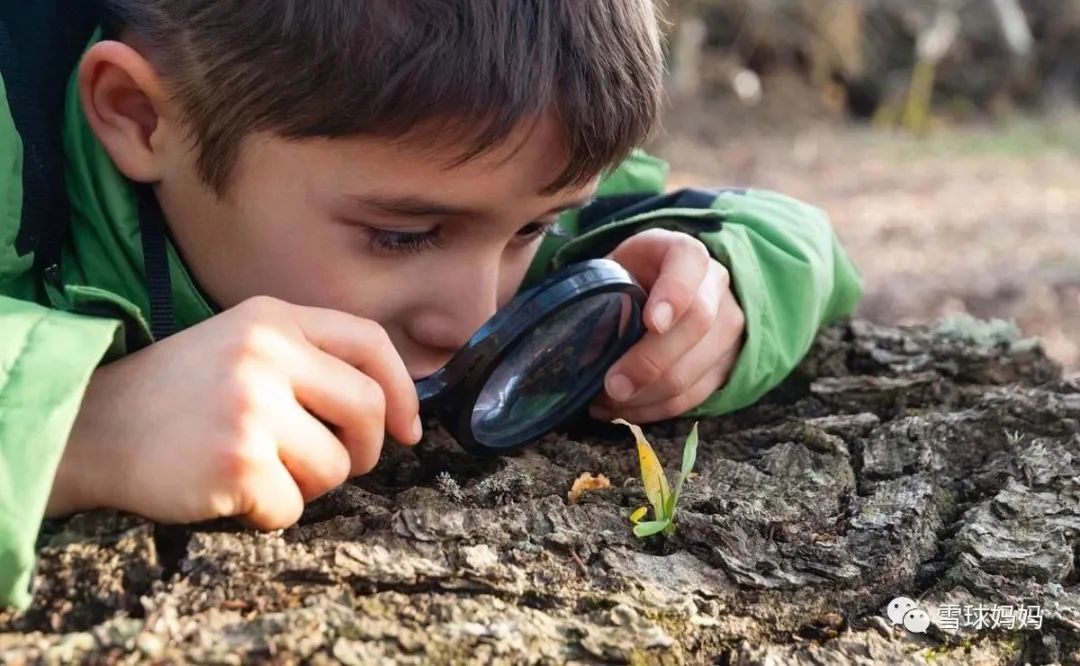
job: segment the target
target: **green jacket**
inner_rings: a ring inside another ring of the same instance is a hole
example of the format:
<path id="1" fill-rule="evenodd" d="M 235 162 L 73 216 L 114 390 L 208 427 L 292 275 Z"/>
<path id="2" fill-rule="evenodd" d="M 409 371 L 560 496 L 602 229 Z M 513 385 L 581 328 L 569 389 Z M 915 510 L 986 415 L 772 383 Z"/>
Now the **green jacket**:
<path id="1" fill-rule="evenodd" d="M 9 112 L 6 91 L 0 81 L 0 185 L 0 606 L 24 607 L 29 603 L 35 543 L 56 469 L 90 376 L 98 365 L 152 342 L 136 207 L 132 188 L 118 172 L 86 124 L 73 84 L 69 85 L 63 132 L 68 196 L 72 213 L 70 234 L 63 251 L 62 290 L 46 284 L 32 267 L 33 256 L 19 256 L 14 246 L 20 223 L 22 199 L 22 142 Z M 751 404 L 781 381 L 807 352 L 819 326 L 851 312 L 861 295 L 859 275 L 838 245 L 823 212 L 772 192 L 749 191 L 719 194 L 709 209 L 656 211 L 575 237 L 579 212 L 568 214 L 563 221 L 568 236 L 551 238 L 541 248 L 527 282 L 556 265 L 587 255 L 607 242 L 675 216 L 723 218 L 722 230 L 698 234 L 717 259 L 728 266 L 747 320 L 745 345 L 728 384 L 687 416 L 716 415 Z M 639 151 L 604 181 L 599 196 L 663 192 L 667 165 Z M 176 317 L 181 328 L 189 327 L 213 315 L 172 246 L 168 248 Z"/>

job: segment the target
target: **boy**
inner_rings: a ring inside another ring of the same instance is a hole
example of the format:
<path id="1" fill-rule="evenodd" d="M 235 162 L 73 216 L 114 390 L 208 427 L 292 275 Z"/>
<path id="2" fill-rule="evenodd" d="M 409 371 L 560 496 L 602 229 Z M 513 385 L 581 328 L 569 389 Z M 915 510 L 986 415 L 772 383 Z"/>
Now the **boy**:
<path id="1" fill-rule="evenodd" d="M 293 525 L 307 502 L 376 465 L 385 433 L 407 445 L 422 438 L 414 381 L 438 368 L 545 263 L 565 235 L 540 241 L 557 223 L 572 234 L 589 201 L 606 206 L 663 191 L 664 166 L 634 149 L 656 125 L 661 96 L 661 49 L 651 0 L 127 0 L 106 0 L 99 32 L 72 75 L 61 124 L 68 234 L 50 251 L 48 225 L 36 244 L 27 242 L 27 219 L 57 211 L 25 192 L 42 191 L 44 150 L 28 129 L 36 115 L 0 107 L 0 580 L 0 605 L 26 606 L 35 535 L 42 517 L 107 506 L 174 524 L 233 515 L 263 530 Z M 850 312 L 859 296 L 858 278 L 819 211 L 776 195 L 753 192 L 720 194 L 709 204 L 727 214 L 723 229 L 693 235 L 653 229 L 624 238 L 610 254 L 648 289 L 647 335 L 613 367 L 591 414 L 642 423 L 688 414 L 717 414 L 748 405 L 781 380 L 806 352 L 820 324 Z M 9 91 L 13 109 L 26 102 Z"/>

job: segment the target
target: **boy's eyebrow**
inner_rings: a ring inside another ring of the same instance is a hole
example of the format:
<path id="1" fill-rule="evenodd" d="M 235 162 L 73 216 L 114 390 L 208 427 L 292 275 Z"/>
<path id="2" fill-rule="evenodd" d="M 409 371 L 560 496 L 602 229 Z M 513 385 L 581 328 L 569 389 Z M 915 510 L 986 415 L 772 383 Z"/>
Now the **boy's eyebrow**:
<path id="1" fill-rule="evenodd" d="M 484 218 L 488 216 L 485 211 L 436 201 L 415 195 L 357 195 L 349 198 L 363 205 L 375 208 L 389 214 L 405 217 L 461 217 Z M 548 211 L 545 215 L 553 215 L 587 205 L 594 197 L 590 196 L 570 202 Z"/>

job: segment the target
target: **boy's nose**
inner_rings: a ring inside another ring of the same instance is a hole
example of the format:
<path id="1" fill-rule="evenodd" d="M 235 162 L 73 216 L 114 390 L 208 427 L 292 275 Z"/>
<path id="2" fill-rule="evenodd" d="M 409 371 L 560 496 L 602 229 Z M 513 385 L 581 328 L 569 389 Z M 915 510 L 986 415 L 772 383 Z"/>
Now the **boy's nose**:
<path id="1" fill-rule="evenodd" d="M 498 307 L 497 287 L 492 285 L 478 290 L 475 286 L 462 296 L 452 296 L 435 301 L 423 312 L 412 318 L 407 325 L 407 332 L 414 342 L 425 349 L 435 362 L 445 363 L 456 352 L 463 347 L 481 326 L 494 315 Z"/>

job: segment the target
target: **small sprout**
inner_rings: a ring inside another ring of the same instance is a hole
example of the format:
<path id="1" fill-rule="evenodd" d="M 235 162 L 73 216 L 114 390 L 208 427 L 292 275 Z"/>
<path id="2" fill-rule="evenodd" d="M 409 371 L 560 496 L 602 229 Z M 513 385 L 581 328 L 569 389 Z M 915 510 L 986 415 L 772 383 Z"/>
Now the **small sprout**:
<path id="1" fill-rule="evenodd" d="M 568 494 L 568 499 L 570 504 L 576 504 L 584 492 L 608 488 L 612 487 L 610 481 L 604 474 L 594 475 L 590 473 L 582 473 L 574 482 Z"/>
<path id="2" fill-rule="evenodd" d="M 684 445 L 682 467 L 673 492 L 671 492 L 663 468 L 650 444 L 646 439 L 640 427 L 617 418 L 614 423 L 627 426 L 635 436 L 641 469 L 642 481 L 646 497 L 653 510 L 652 521 L 643 521 L 649 509 L 645 506 L 638 507 L 630 516 L 630 520 L 634 527 L 634 534 L 640 538 L 659 533 L 670 535 L 675 529 L 674 519 L 678 500 L 685 481 L 694 467 L 698 442 L 698 431 L 696 422 Z"/>

